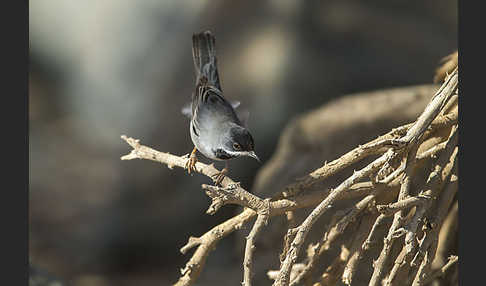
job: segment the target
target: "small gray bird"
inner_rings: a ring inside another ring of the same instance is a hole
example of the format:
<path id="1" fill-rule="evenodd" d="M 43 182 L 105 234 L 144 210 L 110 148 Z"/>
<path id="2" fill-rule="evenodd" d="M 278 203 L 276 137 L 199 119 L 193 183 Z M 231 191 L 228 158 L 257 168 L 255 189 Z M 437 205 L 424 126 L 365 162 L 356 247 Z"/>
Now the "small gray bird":
<path id="1" fill-rule="evenodd" d="M 191 107 L 182 111 L 191 118 L 190 123 L 190 132 L 192 141 L 195 146 L 186 165 L 189 174 L 194 170 L 197 160 L 196 153 L 198 149 L 203 155 L 212 160 L 225 161 L 225 167 L 220 173 L 216 179 L 216 184 L 220 184 L 228 170 L 228 160 L 234 158 L 242 156 L 248 156 L 260 161 L 254 150 L 254 141 L 243 119 L 238 117 L 234 109 L 239 105 L 239 102 L 232 104 L 223 97 L 219 79 L 215 46 L 215 38 L 210 31 L 193 34 L 192 40 L 193 44 L 192 48 L 194 64 L 196 76 L 196 84 L 195 91 L 192 95 Z"/>

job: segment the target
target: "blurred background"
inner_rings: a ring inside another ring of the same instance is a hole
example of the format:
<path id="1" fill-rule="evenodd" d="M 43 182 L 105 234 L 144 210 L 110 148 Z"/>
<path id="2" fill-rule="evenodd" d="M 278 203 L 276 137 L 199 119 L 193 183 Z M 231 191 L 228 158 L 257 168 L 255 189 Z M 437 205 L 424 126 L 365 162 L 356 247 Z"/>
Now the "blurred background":
<path id="1" fill-rule="evenodd" d="M 267 1 L 207 1 L 153 0 L 133 1 L 111 0 L 96 1 L 36 0 L 29 3 L 30 68 L 29 77 L 29 186 L 29 258 L 33 272 L 45 273 L 70 285 L 169 285 L 177 280 L 192 252 L 182 256 L 179 250 L 191 235 L 197 236 L 236 213 L 236 207 L 226 206 L 213 216 L 205 215 L 210 200 L 200 188 L 200 183 L 209 183 L 209 179 L 200 175 L 188 176 L 183 169 L 171 170 L 157 163 L 143 160 L 120 161 L 131 149 L 119 136 L 123 134 L 140 139 L 142 143 L 161 151 L 182 155 L 192 151 L 187 119 L 179 111 L 189 101 L 195 84 L 190 40 L 193 33 L 209 29 L 216 35 L 219 70 L 223 91 L 228 99 L 241 101 L 241 107 L 250 111 L 249 127 L 253 134 L 261 164 L 247 157 L 230 162 L 230 176 L 250 190 L 256 173 L 272 155 L 284 126 L 296 116 L 349 93 L 432 82 L 434 71 L 441 58 L 457 49 L 457 0 L 404 1 L 376 0 L 369 1 L 347 0 L 312 1 L 275 0 Z M 236 237 L 232 235 L 220 242 L 209 258 L 197 285 L 237 285 L 242 279 L 242 248 L 236 247 Z"/>

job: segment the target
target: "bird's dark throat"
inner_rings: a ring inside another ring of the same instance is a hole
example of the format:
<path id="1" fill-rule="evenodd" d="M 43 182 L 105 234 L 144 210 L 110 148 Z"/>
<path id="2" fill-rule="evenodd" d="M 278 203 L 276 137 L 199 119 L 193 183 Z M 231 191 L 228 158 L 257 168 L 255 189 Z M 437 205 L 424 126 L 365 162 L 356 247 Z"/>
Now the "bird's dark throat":
<path id="1" fill-rule="evenodd" d="M 222 160 L 226 160 L 234 158 L 235 156 L 229 154 L 225 151 L 223 149 L 219 148 L 214 151 L 215 157 Z"/>

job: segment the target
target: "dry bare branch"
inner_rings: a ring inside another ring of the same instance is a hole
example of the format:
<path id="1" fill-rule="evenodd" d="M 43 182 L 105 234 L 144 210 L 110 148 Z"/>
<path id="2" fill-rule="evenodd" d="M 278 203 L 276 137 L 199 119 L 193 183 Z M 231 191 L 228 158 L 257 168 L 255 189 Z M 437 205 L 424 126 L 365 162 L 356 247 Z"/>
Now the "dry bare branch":
<path id="1" fill-rule="evenodd" d="M 191 285 L 196 281 L 202 269 L 209 254 L 214 248 L 218 241 L 222 239 L 234 231 L 239 229 L 247 222 L 254 217 L 255 213 L 252 209 L 245 209 L 242 213 L 224 222 L 213 228 L 200 237 L 197 238 L 191 237 L 186 245 L 181 248 L 181 252 L 184 254 L 190 249 L 197 246 L 196 250 L 186 265 L 181 271 L 182 276 L 179 279 L 174 285 L 176 286 Z"/>
<path id="2" fill-rule="evenodd" d="M 423 283 L 423 285 L 427 285 L 428 284 L 435 279 L 439 277 L 444 275 L 448 270 L 458 262 L 458 256 L 454 255 L 453 255 L 448 258 L 448 262 L 443 266 L 439 269 L 435 271 L 427 278 L 425 280 Z"/>
<path id="3" fill-rule="evenodd" d="M 421 242 L 417 253 L 412 261 L 412 269 L 414 269 L 414 265 L 420 265 L 412 285 L 414 286 L 419 285 L 424 285 L 424 283 L 430 274 L 432 262 L 435 256 L 438 244 L 438 239 L 440 227 L 445 219 L 448 210 L 452 203 L 458 188 L 457 167 L 457 161 L 455 160 L 458 148 L 456 147 L 450 161 L 448 163 L 443 169 L 442 176 L 450 177 L 448 185 L 441 194 L 439 199 L 436 204 L 436 208 L 430 211 L 430 212 L 435 214 L 431 220 L 430 225 L 432 228 L 429 232 L 426 231 L 424 237 Z"/>
<path id="4" fill-rule="evenodd" d="M 130 153 L 121 157 L 121 161 L 122 160 L 145 159 L 161 163 L 167 165 L 169 169 L 173 169 L 175 167 L 179 167 L 185 169 L 187 161 L 189 160 L 189 157 L 181 157 L 166 153 L 155 150 L 147 146 L 140 144 L 138 139 L 135 139 L 122 134 L 121 138 L 129 144 L 133 148 Z M 208 165 L 198 161 L 195 165 L 196 172 L 203 174 L 210 178 L 215 182 L 217 177 L 221 172 L 215 168 L 213 164 Z M 225 187 L 236 184 L 233 180 L 226 176 L 225 176 L 221 183 L 222 186 Z"/>
<path id="5" fill-rule="evenodd" d="M 453 249 L 454 245 L 457 241 L 458 219 L 458 203 L 457 199 L 456 199 L 445 220 L 440 230 L 439 235 L 439 244 L 437 248 L 437 252 L 431 268 L 437 269 L 444 265 L 451 253 L 451 249 Z"/>
<path id="6" fill-rule="evenodd" d="M 395 141 L 394 143 L 400 145 L 405 145 L 413 142 L 417 140 L 424 132 L 446 104 L 449 98 L 453 96 L 457 90 L 458 82 L 458 71 L 457 66 L 452 74 L 447 77 L 443 85 L 439 89 L 428 104 L 423 112 L 418 118 L 414 125 L 408 130 L 405 136 Z"/>
<path id="7" fill-rule="evenodd" d="M 386 265 L 388 260 L 390 256 L 391 247 L 394 240 L 397 236 L 396 232 L 398 228 L 403 221 L 405 214 L 403 209 L 399 209 L 394 215 L 393 219 L 392 224 L 384 241 L 383 248 L 378 258 L 373 265 L 374 269 L 369 285 L 372 286 L 377 286 L 380 282 L 383 277 Z M 410 192 L 411 178 L 413 170 L 413 165 L 415 161 L 418 148 L 418 145 L 414 145 L 411 149 L 407 155 L 405 171 L 405 176 L 402 182 L 398 198 L 399 202 L 403 200 L 408 198 Z"/>
<path id="8" fill-rule="evenodd" d="M 377 210 L 381 213 L 387 216 L 393 215 L 395 213 L 401 210 L 402 210 L 416 206 L 423 203 L 427 198 L 428 197 L 420 196 L 416 196 L 414 197 L 410 197 L 388 205 L 377 205 Z"/>
<path id="9" fill-rule="evenodd" d="M 242 284 L 244 286 L 251 286 L 252 266 L 252 259 L 255 248 L 254 241 L 257 235 L 266 223 L 268 219 L 269 213 L 265 213 L 263 214 L 259 214 L 256 220 L 252 229 L 246 239 L 245 254 L 243 265 L 244 265 L 244 280 Z"/>
<path id="10" fill-rule="evenodd" d="M 207 211 L 208 214 L 212 214 L 216 213 L 219 208 L 227 204 L 236 204 L 241 206 L 250 208 L 257 212 L 262 212 L 267 211 L 268 205 L 269 203 L 255 195 L 248 192 L 242 188 L 241 188 L 239 183 L 236 184 L 229 185 L 226 187 L 222 187 L 204 184 L 202 184 L 202 189 L 206 190 L 207 195 L 212 198 L 212 202 Z"/>
<path id="11" fill-rule="evenodd" d="M 319 258 L 322 257 L 325 251 L 329 250 L 334 241 L 343 233 L 345 229 L 349 224 L 355 220 L 359 213 L 365 209 L 372 201 L 376 196 L 372 194 L 367 196 L 361 200 L 348 210 L 328 232 L 326 232 L 322 240 L 317 244 L 313 248 L 312 254 L 309 258 L 309 261 L 299 275 L 296 276 L 294 280 L 291 280 L 290 286 L 299 285 L 301 282 L 306 280 L 312 273 L 312 272 L 319 261 Z"/>
<path id="12" fill-rule="evenodd" d="M 363 243 L 366 238 L 368 230 L 371 228 L 376 218 L 376 214 L 370 213 L 367 215 L 362 217 L 359 227 L 356 232 L 350 251 L 351 255 L 344 269 L 342 276 L 342 282 L 348 285 L 352 285 L 353 279 L 356 275 L 356 274 L 360 260 L 364 258 L 362 257 L 363 253 L 362 248 Z"/>
<path id="13" fill-rule="evenodd" d="M 310 229 L 315 222 L 329 207 L 336 200 L 337 200 L 342 193 L 359 180 L 369 175 L 373 172 L 378 170 L 381 166 L 392 157 L 394 151 L 390 150 L 389 151 L 359 171 L 356 172 L 350 177 L 343 182 L 326 197 L 311 213 L 297 229 L 297 233 L 291 244 L 291 246 L 287 254 L 285 259 L 282 263 L 279 274 L 273 285 L 276 286 L 286 286 L 289 282 L 290 271 L 297 258 L 299 252 Z"/>
<path id="14" fill-rule="evenodd" d="M 326 268 L 326 269 L 322 275 L 321 274 L 321 279 L 320 284 L 323 285 L 334 285 L 339 281 L 349 257 L 350 252 L 349 251 L 346 247 L 342 245 L 341 247 L 341 251 L 340 255 L 338 255 L 330 266 Z"/>
<path id="15" fill-rule="evenodd" d="M 329 249 L 336 246 L 337 239 L 348 227 L 357 227 L 357 237 L 351 237 L 341 244 L 341 253 L 324 272 L 319 283 L 337 282 L 340 278 L 347 284 L 352 283 L 360 261 L 369 257 L 371 247 L 382 238 L 379 229 L 389 227 L 381 252 L 374 264 L 374 269 L 369 285 L 393 285 L 410 268 L 414 285 L 423 285 L 447 270 L 455 261 L 447 263 L 441 272 L 432 272 L 431 265 L 438 247 L 439 232 L 457 191 L 457 125 L 458 70 L 457 66 L 447 77 L 416 121 L 396 128 L 320 167 L 276 193 L 272 198 L 261 198 L 249 192 L 226 176 L 219 186 L 203 184 L 203 188 L 212 201 L 206 213 L 213 214 L 226 204 L 235 204 L 245 207 L 242 212 L 218 225 L 199 237 L 190 237 L 186 245 L 180 249 L 183 254 L 196 247 L 194 253 L 181 271 L 182 276 L 174 285 L 181 286 L 194 284 L 202 270 L 209 254 L 220 240 L 256 218 L 246 241 L 243 265 L 243 285 L 251 285 L 253 257 L 256 237 L 272 216 L 285 215 L 289 218 L 289 227 L 279 271 L 269 271 L 268 275 L 274 278 L 273 286 L 295 285 L 308 280 L 319 260 L 329 254 Z M 339 201 L 356 198 L 357 203 L 346 212 L 334 214 L 340 219 L 332 222 L 317 245 L 310 245 L 311 252 L 306 263 L 295 263 L 308 234 L 318 218 Z M 185 168 L 188 158 L 161 152 L 140 144 L 138 140 L 122 135 L 123 139 L 134 149 L 121 160 L 146 159 L 162 163 L 171 168 L 176 167 Z M 301 192 L 373 155 L 374 160 L 342 181 L 336 188 L 320 190 L 309 193 Z M 434 169 L 430 173 L 425 186 L 417 196 L 411 189 L 411 181 L 415 172 L 427 163 L 434 163 Z M 212 165 L 196 162 L 195 171 L 211 178 L 214 182 L 220 172 Z M 294 211 L 310 207 L 314 208 L 300 224 L 293 228 L 298 222 L 294 216 Z M 390 257 L 393 241 L 402 249 L 398 257 Z M 390 267 L 386 262 L 395 259 L 387 279 L 382 281 Z M 418 229 L 428 221 L 432 228 Z M 418 233 L 423 234 L 417 247 Z M 405 234 L 403 242 L 395 239 Z M 375 207 L 374 200 L 381 203 Z M 446 139 L 449 129 L 451 136 Z"/>
<path id="16" fill-rule="evenodd" d="M 197 246 L 197 250 L 186 264 L 185 268 L 181 270 L 182 276 L 175 285 L 191 285 L 198 277 L 207 257 L 214 246 L 218 241 L 240 227 L 255 216 L 257 212 L 247 209 L 238 215 L 215 227 L 199 238 L 191 237 L 186 245 L 181 248 L 181 252 L 185 253 L 190 249 Z M 223 205 L 233 199 L 232 203 L 238 203 L 243 206 L 253 208 L 256 210 L 263 210 L 267 207 L 263 200 L 245 190 L 239 185 L 226 176 L 221 183 L 222 187 L 202 185 L 207 191 L 209 196 L 213 198 L 213 204 L 208 208 L 208 213 L 212 214 Z M 149 147 L 140 144 L 138 140 L 123 135 L 122 139 L 126 141 L 133 149 L 129 154 L 122 157 L 122 160 L 141 159 L 146 159 L 162 163 L 168 165 L 170 169 L 175 166 L 184 168 L 188 158 L 180 157 L 166 153 L 160 152 Z M 270 216 L 279 215 L 283 214 L 287 211 L 318 204 L 329 192 L 322 192 L 303 196 L 296 200 L 286 199 L 270 202 Z M 343 194 L 343 197 L 351 197 L 364 194 L 372 190 L 372 184 L 369 182 L 356 184 Z M 213 165 L 207 165 L 198 161 L 196 164 L 196 171 L 209 177 L 214 180 L 219 172 Z"/>
<path id="17" fill-rule="evenodd" d="M 445 79 L 447 75 L 451 73 L 454 69 L 454 68 L 458 66 L 458 51 L 455 52 L 441 59 L 441 61 L 439 61 L 443 64 L 438 68 L 437 67 L 436 72 L 433 80 L 435 84 Z"/>
<path id="18" fill-rule="evenodd" d="M 430 208 L 434 198 L 441 189 L 441 184 L 446 177 L 437 175 L 444 169 L 449 171 L 452 165 L 446 165 L 450 157 L 454 155 L 455 146 L 457 143 L 457 135 L 456 128 L 452 128 L 450 136 L 446 142 L 445 150 L 437 160 L 434 171 L 430 175 L 427 181 L 425 189 L 419 194 L 423 199 L 420 204 L 417 204 L 417 208 L 411 220 L 404 228 L 406 232 L 404 243 L 402 250 L 385 282 L 385 285 L 393 285 L 395 282 L 400 283 L 404 280 L 410 266 L 410 262 L 413 257 L 417 242 L 417 230 L 419 223 L 423 222 L 424 213 Z"/>
<path id="19" fill-rule="evenodd" d="M 382 154 L 386 149 L 385 147 L 392 145 L 395 139 L 406 134 L 407 132 L 416 123 L 411 123 L 396 128 L 385 134 L 371 141 L 352 150 L 338 158 L 328 163 L 327 162 L 321 167 L 315 170 L 303 178 L 299 179 L 294 183 L 287 186 L 283 192 L 277 194 L 274 198 L 278 199 L 283 197 L 287 198 L 295 195 L 317 183 L 322 181 L 329 177 L 358 162 L 372 155 Z M 445 128 L 457 123 L 458 115 L 457 110 L 455 111 L 435 118 L 429 127 L 428 132 L 432 132 L 435 130 Z"/>

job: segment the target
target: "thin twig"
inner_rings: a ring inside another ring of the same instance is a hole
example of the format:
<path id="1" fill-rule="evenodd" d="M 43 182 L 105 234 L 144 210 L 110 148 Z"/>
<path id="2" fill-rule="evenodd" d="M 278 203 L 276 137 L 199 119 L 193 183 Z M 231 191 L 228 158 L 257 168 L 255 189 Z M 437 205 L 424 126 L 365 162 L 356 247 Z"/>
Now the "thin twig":
<path id="1" fill-rule="evenodd" d="M 401 210 L 402 210 L 416 206 L 423 203 L 426 200 L 430 198 L 423 196 L 415 196 L 413 197 L 409 197 L 407 198 L 391 204 L 385 205 L 378 205 L 376 206 L 378 211 L 383 214 L 387 216 L 393 215 L 395 213 Z"/>
<path id="2" fill-rule="evenodd" d="M 395 142 L 401 145 L 405 145 L 413 142 L 417 140 L 424 132 L 428 127 L 433 120 L 439 113 L 446 104 L 449 98 L 453 96 L 457 88 L 458 84 L 458 68 L 456 67 L 452 74 L 449 75 L 439 89 L 435 94 L 423 112 L 418 118 L 415 124 L 408 130 L 406 135 Z"/>
<path id="3" fill-rule="evenodd" d="M 393 129 L 389 132 L 377 138 L 346 153 L 337 159 L 325 164 L 304 177 L 300 179 L 296 182 L 286 186 L 283 192 L 277 194 L 274 198 L 279 199 L 283 197 L 289 197 L 297 195 L 301 191 L 339 172 L 371 155 L 375 155 L 384 153 L 388 147 L 392 146 L 394 141 L 397 137 L 405 135 L 410 128 L 416 124 L 414 123 L 410 123 Z M 457 123 L 458 117 L 457 109 L 456 111 L 435 118 L 430 125 L 427 131 L 430 132 L 450 126 Z"/>
<path id="4" fill-rule="evenodd" d="M 408 198 L 411 181 L 411 174 L 416 158 L 416 153 L 418 149 L 420 139 L 434 119 L 438 115 L 449 99 L 456 91 L 458 83 L 458 73 L 457 68 L 454 71 L 446 80 L 436 93 L 412 127 L 408 130 L 406 135 L 399 139 L 394 140 L 393 144 L 399 148 L 407 147 L 411 148 L 407 158 L 407 163 L 406 172 L 399 195 L 398 201 Z M 372 286 L 378 286 L 383 277 L 385 269 L 393 241 L 397 236 L 396 232 L 402 221 L 404 215 L 403 210 L 399 210 L 395 215 L 387 236 L 384 242 L 383 248 L 377 260 L 374 264 L 374 270 L 369 285 Z M 407 249 L 407 253 L 410 254 L 416 243 L 415 238 L 415 232 L 413 227 L 411 228 L 403 228 L 406 234 L 405 241 L 405 245 Z"/>
<path id="5" fill-rule="evenodd" d="M 245 286 L 251 286 L 252 266 L 252 259 L 255 248 L 254 242 L 257 235 L 263 227 L 267 222 L 269 213 L 262 213 L 264 214 L 259 214 L 249 234 L 246 239 L 245 254 L 243 265 L 244 269 L 244 279 L 242 285 Z"/>
<path id="6" fill-rule="evenodd" d="M 374 269 L 369 285 L 372 286 L 377 286 L 380 282 L 384 274 L 385 268 L 390 255 L 389 254 L 391 250 L 393 242 L 396 237 L 396 231 L 402 222 L 405 215 L 404 210 L 402 209 L 395 213 L 393 219 L 392 224 L 384 241 L 383 247 L 378 258 L 373 265 Z M 398 201 L 406 199 L 409 195 L 411 182 L 411 178 L 418 148 L 418 145 L 413 145 L 408 153 L 406 161 L 405 173 L 405 177 L 403 179 L 398 197 Z"/>
<path id="7" fill-rule="evenodd" d="M 245 209 L 243 212 L 216 226 L 201 237 L 190 237 L 188 243 L 181 248 L 181 252 L 185 253 L 190 249 L 197 246 L 196 250 L 186 265 L 181 271 L 182 275 L 179 280 L 175 285 L 180 286 L 193 284 L 198 277 L 205 263 L 207 257 L 219 240 L 228 235 L 239 228 L 257 215 L 255 211 L 251 209 Z M 181 157 L 166 153 L 160 152 L 149 147 L 140 144 L 139 140 L 122 135 L 121 138 L 127 142 L 133 149 L 129 154 L 121 157 L 122 160 L 145 159 L 155 161 L 166 165 L 170 168 L 176 167 L 185 168 L 188 158 Z M 294 199 L 284 199 L 270 202 L 270 216 L 281 215 L 288 211 L 316 205 L 329 194 L 329 190 L 310 194 Z M 373 189 L 371 182 L 356 183 L 343 193 L 343 198 L 352 198 L 357 196 L 369 194 Z M 198 161 L 195 166 L 196 171 L 211 178 L 215 178 L 219 172 L 212 164 L 208 165 Z M 229 187 L 233 192 L 242 193 L 248 193 L 226 175 L 221 184 L 225 188 Z M 213 213 L 217 209 L 214 205 L 213 208 L 208 208 L 209 213 Z M 260 202 L 261 200 L 247 199 L 248 202 Z"/>
<path id="8" fill-rule="evenodd" d="M 434 280 L 442 276 L 453 266 L 458 262 L 458 256 L 454 255 L 451 255 L 449 258 L 447 263 L 439 269 L 433 272 L 423 283 L 423 285 L 427 285 L 428 284 Z"/>
<path id="9" fill-rule="evenodd" d="M 323 285 L 336 285 L 336 283 L 340 280 L 339 278 L 341 277 L 345 267 L 347 260 L 348 262 L 350 252 L 349 251 L 344 245 L 341 245 L 341 250 L 340 255 L 337 256 L 329 267 L 328 266 L 322 275 L 321 274 L 321 279 L 320 284 Z"/>
<path id="10" fill-rule="evenodd" d="M 423 191 L 417 196 L 425 198 L 417 206 L 417 208 L 410 222 L 403 228 L 405 231 L 405 236 L 404 245 L 400 253 L 400 255 L 396 260 L 390 273 L 385 281 L 385 285 L 391 285 L 395 283 L 402 283 L 403 279 L 407 279 L 408 269 L 412 266 L 409 262 L 413 259 L 414 252 L 417 246 L 417 231 L 420 222 L 423 222 L 423 217 L 425 213 L 430 206 L 434 198 L 441 188 L 441 183 L 444 179 L 444 177 L 438 176 L 443 168 L 450 170 L 450 165 L 446 165 L 457 142 L 457 129 L 454 127 L 451 131 L 450 135 L 446 142 L 445 150 L 436 161 L 435 171 L 430 174 Z M 412 271 L 416 271 L 416 269 L 412 267 Z"/>
<path id="11" fill-rule="evenodd" d="M 420 285 L 424 285 L 424 282 L 430 274 L 430 267 L 437 251 L 439 231 L 445 219 L 448 210 L 458 189 L 457 164 L 456 156 L 458 148 L 456 147 L 449 163 L 444 168 L 442 175 L 450 178 L 448 184 L 442 193 L 436 205 L 436 209 L 430 211 L 435 214 L 430 224 L 432 228 L 430 232 L 426 234 L 421 243 L 416 255 L 412 261 L 412 265 L 420 265 L 412 285 L 415 286 Z"/>
<path id="12" fill-rule="evenodd" d="M 145 159 L 161 163 L 167 165 L 169 169 L 173 169 L 175 167 L 186 168 L 186 164 L 190 157 L 181 157 L 167 153 L 161 152 L 139 143 L 140 140 L 129 137 L 125 135 L 121 135 L 121 138 L 129 144 L 133 149 L 130 153 L 121 157 L 121 161 L 122 160 Z M 195 165 L 195 171 L 204 175 L 210 178 L 215 182 L 217 177 L 221 172 L 215 168 L 213 164 L 208 165 L 198 161 Z M 221 183 L 224 188 L 225 186 L 237 184 L 227 176 L 225 176 Z"/>
<path id="13" fill-rule="evenodd" d="M 305 267 L 295 279 L 291 280 L 290 286 L 298 285 L 305 280 L 311 275 L 313 270 L 319 262 L 319 258 L 322 257 L 324 252 L 330 248 L 333 243 L 338 237 L 340 234 L 344 233 L 345 228 L 352 222 L 354 221 L 361 211 L 362 212 L 374 199 L 376 194 L 370 194 L 361 200 L 352 207 L 346 213 L 324 236 L 322 240 L 317 244 L 315 248 L 316 248 Z"/>
<path id="14" fill-rule="evenodd" d="M 360 183 L 359 180 L 372 175 L 392 158 L 398 156 L 396 148 L 408 147 L 434 131 L 457 123 L 457 109 L 445 115 L 437 116 L 452 94 L 457 98 L 457 68 L 436 93 L 429 104 L 416 122 L 399 127 L 372 141 L 354 149 L 335 160 L 315 170 L 301 180 L 289 185 L 282 192 L 277 192 L 272 201 L 267 200 L 266 208 L 263 199 L 250 193 L 225 175 L 220 187 L 202 185 L 213 201 L 207 213 L 214 213 L 222 206 L 229 203 L 239 204 L 246 207 L 240 214 L 214 227 L 200 237 L 190 237 L 188 242 L 180 251 L 186 253 L 190 248 L 198 247 L 182 271 L 182 275 L 176 285 L 192 285 L 199 275 L 209 254 L 220 240 L 257 216 L 257 219 L 247 241 L 244 266 L 245 273 L 244 278 L 246 285 L 250 285 L 251 265 L 255 237 L 269 217 L 284 214 L 298 209 L 317 205 L 308 217 L 294 230 L 289 247 L 275 281 L 274 285 L 288 285 L 290 274 L 298 275 L 297 267 L 302 270 L 305 266 L 300 264 L 296 267 L 295 261 L 307 234 L 314 223 L 329 207 L 339 199 L 363 196 L 368 199 L 375 188 L 382 183 L 389 187 L 407 170 L 400 167 L 391 171 L 385 179 L 376 184 L 370 182 Z M 135 139 L 123 135 L 122 138 L 134 149 L 121 160 L 146 159 L 166 164 L 170 169 L 174 167 L 185 168 L 188 158 L 175 156 L 168 153 L 163 153 L 142 145 Z M 299 192 L 372 155 L 380 155 L 380 157 L 342 182 L 336 189 L 319 191 L 311 194 L 295 196 Z M 220 172 L 214 166 L 196 162 L 195 171 L 209 177 L 214 181 Z M 384 216 L 379 215 L 367 239 L 359 251 L 365 250 L 367 245 L 372 241 L 374 230 L 386 220 Z M 416 160 L 428 158 L 443 150 L 442 147 L 422 153 Z M 350 221 L 342 220 L 341 224 L 334 226 L 335 232 L 343 231 Z M 427 249 L 436 247 L 431 241 Z M 428 273 L 419 269 L 418 278 L 420 273 Z M 449 102 L 448 107 L 454 108 Z"/>
<path id="15" fill-rule="evenodd" d="M 206 190 L 207 195 L 212 198 L 212 202 L 207 211 L 207 213 L 212 215 L 218 211 L 221 206 L 228 204 L 236 204 L 241 206 L 250 208 L 257 212 L 267 209 L 268 202 L 262 199 L 255 195 L 248 192 L 239 186 L 239 184 L 228 185 L 227 187 L 222 187 L 204 184 L 202 184 L 202 189 Z"/>
<path id="16" fill-rule="evenodd" d="M 380 168 L 382 164 L 389 160 L 393 154 L 392 149 L 385 154 L 374 161 L 361 170 L 356 172 L 342 183 L 334 190 L 330 193 L 328 197 L 321 202 L 311 213 L 298 228 L 297 233 L 291 244 L 291 246 L 281 266 L 279 274 L 273 285 L 276 286 L 287 286 L 289 282 L 290 271 L 297 258 L 299 252 L 310 229 L 315 222 L 329 207 L 333 203 L 337 200 L 342 193 L 357 181 L 369 175 L 373 172 Z"/>
<path id="17" fill-rule="evenodd" d="M 446 263 L 447 258 L 450 254 L 450 250 L 457 241 L 458 220 L 458 203 L 457 198 L 448 213 L 440 229 L 438 240 L 439 240 L 439 244 L 437 248 L 436 256 L 433 262 L 432 267 L 437 268 L 442 265 Z"/>
<path id="18" fill-rule="evenodd" d="M 190 249 L 197 246 L 196 250 L 186 265 L 181 271 L 182 276 L 179 279 L 173 286 L 184 286 L 193 284 L 198 277 L 202 269 L 209 254 L 214 248 L 217 242 L 234 231 L 241 228 L 243 224 L 247 222 L 254 217 L 255 213 L 252 209 L 245 209 L 242 213 L 228 220 L 213 228 L 200 237 L 197 238 L 191 237 L 186 245 L 181 248 L 181 252 L 184 254 Z"/>
<path id="19" fill-rule="evenodd" d="M 358 265 L 362 258 L 363 253 L 362 248 L 363 243 L 366 238 L 367 232 L 372 226 L 376 218 L 376 213 L 369 212 L 368 215 L 362 217 L 358 230 L 356 232 L 356 237 L 354 237 L 350 251 L 351 255 L 345 267 L 341 278 L 343 283 L 347 285 L 352 285 L 355 276 L 358 269 Z"/>

